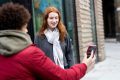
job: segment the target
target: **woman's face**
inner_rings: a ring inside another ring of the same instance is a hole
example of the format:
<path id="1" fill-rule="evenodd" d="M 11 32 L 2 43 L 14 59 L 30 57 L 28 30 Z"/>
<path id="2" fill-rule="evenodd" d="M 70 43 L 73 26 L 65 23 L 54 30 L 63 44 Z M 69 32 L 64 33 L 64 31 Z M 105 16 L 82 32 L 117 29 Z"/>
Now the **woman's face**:
<path id="1" fill-rule="evenodd" d="M 49 28 L 53 30 L 53 29 L 57 27 L 59 21 L 59 17 L 58 13 L 54 12 L 50 12 L 48 15 L 47 22 Z"/>

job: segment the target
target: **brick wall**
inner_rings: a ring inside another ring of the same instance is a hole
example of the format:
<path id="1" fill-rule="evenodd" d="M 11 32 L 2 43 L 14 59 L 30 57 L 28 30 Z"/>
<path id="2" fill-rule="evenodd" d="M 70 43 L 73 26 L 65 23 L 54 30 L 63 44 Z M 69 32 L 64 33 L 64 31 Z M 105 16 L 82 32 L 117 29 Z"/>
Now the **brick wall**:
<path id="1" fill-rule="evenodd" d="M 88 43 L 91 42 L 92 42 L 92 37 L 91 22 L 90 7 L 90 1 L 88 0 L 76 0 L 76 9 L 77 19 L 78 33 L 79 45 L 79 49 L 81 58 L 79 59 L 82 59 L 83 55 L 84 52 L 85 54 L 87 47 Z"/>
<path id="2" fill-rule="evenodd" d="M 104 45 L 104 34 L 103 21 L 103 17 L 102 4 L 102 0 L 95 0 L 95 9 L 96 23 L 97 35 L 97 39 L 98 43 L 97 41 L 98 47 L 98 52 L 99 54 L 98 53 L 99 61 L 100 61 L 104 60 L 105 56 Z"/>
<path id="3" fill-rule="evenodd" d="M 86 52 L 88 44 L 92 42 L 93 40 L 92 30 L 91 21 L 90 5 L 90 0 L 76 0 L 76 11 L 77 21 L 78 33 L 79 45 L 79 49 L 80 53 L 79 53 L 81 58 L 80 58 L 82 61 L 83 55 L 85 52 Z M 101 0 L 94 0 L 96 1 L 95 4 L 95 11 L 96 21 L 97 37 L 98 43 L 97 41 L 98 47 L 98 52 L 99 60 L 103 60 L 104 58 L 104 36 L 103 25 L 102 10 L 102 4 Z"/>

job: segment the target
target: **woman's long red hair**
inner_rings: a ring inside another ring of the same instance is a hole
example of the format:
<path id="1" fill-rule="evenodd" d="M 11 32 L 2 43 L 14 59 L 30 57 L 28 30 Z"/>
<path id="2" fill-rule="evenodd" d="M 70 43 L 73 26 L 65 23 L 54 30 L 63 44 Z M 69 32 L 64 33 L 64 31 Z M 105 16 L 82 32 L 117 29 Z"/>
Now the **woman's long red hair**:
<path id="1" fill-rule="evenodd" d="M 58 13 L 59 19 L 59 21 L 57 27 L 60 33 L 60 39 L 59 37 L 60 41 L 64 41 L 65 38 L 67 33 L 66 29 L 64 25 L 61 20 L 61 15 L 57 8 L 53 7 L 50 7 L 46 8 L 46 9 L 43 15 L 43 22 L 41 27 L 39 31 L 39 35 L 42 36 L 44 35 L 44 30 L 48 27 L 47 20 L 48 16 L 50 12 L 54 12 Z"/>

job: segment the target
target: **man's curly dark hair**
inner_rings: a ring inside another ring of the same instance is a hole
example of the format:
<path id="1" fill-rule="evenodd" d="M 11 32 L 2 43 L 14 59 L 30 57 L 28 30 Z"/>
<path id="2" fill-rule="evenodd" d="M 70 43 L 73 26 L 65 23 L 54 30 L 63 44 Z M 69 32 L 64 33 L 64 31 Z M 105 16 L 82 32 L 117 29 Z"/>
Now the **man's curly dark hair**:
<path id="1" fill-rule="evenodd" d="M 12 30 L 21 29 L 23 25 L 24 25 L 29 22 L 29 21 L 31 17 L 30 13 L 29 12 L 23 5 L 17 4 L 10 2 L 8 3 L 3 4 L 0 8 L 0 30 Z"/>

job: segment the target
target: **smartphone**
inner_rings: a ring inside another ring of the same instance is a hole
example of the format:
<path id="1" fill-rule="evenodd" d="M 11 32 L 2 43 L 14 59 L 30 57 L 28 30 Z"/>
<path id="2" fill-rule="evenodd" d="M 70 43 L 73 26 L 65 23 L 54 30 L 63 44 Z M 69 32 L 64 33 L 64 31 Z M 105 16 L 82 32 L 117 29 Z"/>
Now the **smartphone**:
<path id="1" fill-rule="evenodd" d="M 96 53 L 96 45 L 90 45 L 87 50 L 87 58 L 89 58 L 91 54 L 92 50 L 93 51 L 93 55 Z M 93 56 L 93 57 L 94 57 L 95 56 Z"/>

